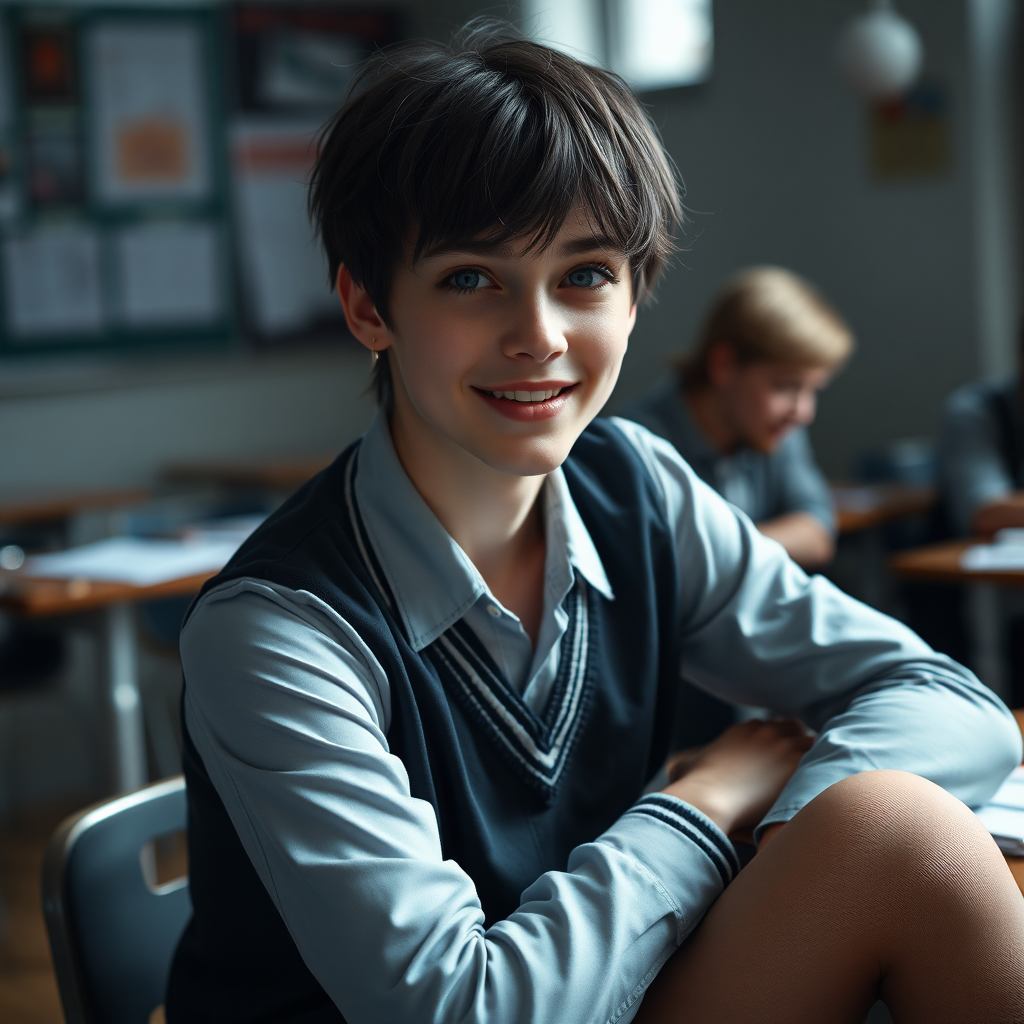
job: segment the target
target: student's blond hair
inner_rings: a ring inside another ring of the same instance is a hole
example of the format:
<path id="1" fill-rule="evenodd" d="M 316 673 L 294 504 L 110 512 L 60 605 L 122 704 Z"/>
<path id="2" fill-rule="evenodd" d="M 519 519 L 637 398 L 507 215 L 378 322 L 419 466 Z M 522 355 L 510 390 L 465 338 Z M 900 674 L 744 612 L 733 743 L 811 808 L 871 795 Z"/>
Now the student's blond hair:
<path id="1" fill-rule="evenodd" d="M 836 367 L 848 358 L 854 346 L 853 335 L 844 321 L 810 284 L 791 272 L 779 267 L 765 266 L 747 269 L 733 278 L 717 297 L 706 319 L 694 350 L 681 358 L 678 364 L 687 387 L 702 387 L 708 383 L 707 365 L 709 352 L 716 344 L 727 343 L 741 362 L 772 362 L 799 366 Z"/>

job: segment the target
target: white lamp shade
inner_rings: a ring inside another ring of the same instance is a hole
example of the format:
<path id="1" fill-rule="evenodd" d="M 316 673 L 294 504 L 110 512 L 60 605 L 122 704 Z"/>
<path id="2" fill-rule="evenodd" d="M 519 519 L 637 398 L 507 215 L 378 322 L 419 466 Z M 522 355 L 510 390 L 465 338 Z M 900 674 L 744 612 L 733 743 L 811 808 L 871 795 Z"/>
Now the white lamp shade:
<path id="1" fill-rule="evenodd" d="M 922 44 L 917 32 L 910 23 L 891 10 L 882 9 L 872 11 L 857 18 L 844 30 L 839 43 L 838 57 L 840 70 L 843 76 L 854 89 L 871 99 L 882 99 L 902 94 L 916 79 L 922 65 Z"/>

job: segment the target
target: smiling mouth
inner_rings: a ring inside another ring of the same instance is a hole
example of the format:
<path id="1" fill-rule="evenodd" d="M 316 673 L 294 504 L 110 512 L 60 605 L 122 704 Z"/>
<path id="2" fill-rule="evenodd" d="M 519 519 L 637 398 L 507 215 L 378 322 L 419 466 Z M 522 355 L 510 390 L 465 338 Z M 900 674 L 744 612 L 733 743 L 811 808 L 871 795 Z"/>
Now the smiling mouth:
<path id="1" fill-rule="evenodd" d="M 547 401 L 565 392 L 575 385 L 569 385 L 552 389 L 542 390 L 492 390 L 478 389 L 484 394 L 490 397 L 523 403 L 538 403 Z"/>

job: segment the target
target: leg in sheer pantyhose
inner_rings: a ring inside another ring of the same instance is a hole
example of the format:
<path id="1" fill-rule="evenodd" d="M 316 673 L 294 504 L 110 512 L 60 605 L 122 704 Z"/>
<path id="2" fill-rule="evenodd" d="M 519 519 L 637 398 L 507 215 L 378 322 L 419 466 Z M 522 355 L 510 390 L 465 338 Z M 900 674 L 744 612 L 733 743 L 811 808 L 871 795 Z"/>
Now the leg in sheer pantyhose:
<path id="1" fill-rule="evenodd" d="M 1024 1024 L 1024 900 L 993 841 L 966 807 L 936 786 L 911 774 L 887 771 L 865 773 L 839 782 L 809 804 L 760 852 L 716 902 L 691 937 L 667 963 L 646 996 L 637 1019 L 645 1024 L 716 1021 L 738 1024 L 862 1024 L 873 1001 L 884 998 L 897 1024 L 981 1024 Z"/>

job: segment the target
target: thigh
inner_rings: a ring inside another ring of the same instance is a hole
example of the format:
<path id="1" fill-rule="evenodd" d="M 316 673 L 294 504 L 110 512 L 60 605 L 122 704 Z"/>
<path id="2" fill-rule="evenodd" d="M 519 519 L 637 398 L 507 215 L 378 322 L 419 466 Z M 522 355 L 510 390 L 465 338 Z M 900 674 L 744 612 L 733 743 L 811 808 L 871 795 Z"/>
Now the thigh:
<path id="1" fill-rule="evenodd" d="M 882 995 L 903 1013 L 896 1020 L 1013 1021 L 1024 1019 L 1020 993 L 1024 990 L 1024 903 L 999 852 L 970 811 L 930 782 L 899 772 L 869 772 L 836 784 L 803 809 L 735 879 L 680 950 L 668 961 L 648 993 L 637 1019 L 650 1024 L 688 1020 L 759 1024 L 862 1024 L 873 1002 Z"/>
<path id="2" fill-rule="evenodd" d="M 862 1024 L 879 993 L 882 973 L 854 923 L 858 908 L 850 907 L 841 890 L 850 888 L 848 877 L 837 886 L 836 872 L 843 873 L 846 866 L 826 863 L 814 829 L 807 828 L 798 815 L 741 873 L 716 902 L 689 938 L 666 964 L 646 996 L 637 1020 L 647 1023 L 726 1020 L 732 1024 L 766 1024 L 777 1020 L 792 1024 Z"/>

